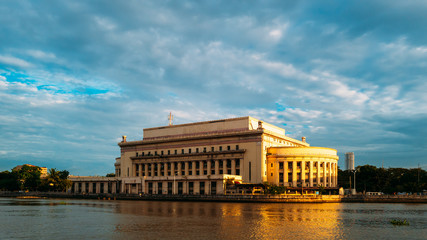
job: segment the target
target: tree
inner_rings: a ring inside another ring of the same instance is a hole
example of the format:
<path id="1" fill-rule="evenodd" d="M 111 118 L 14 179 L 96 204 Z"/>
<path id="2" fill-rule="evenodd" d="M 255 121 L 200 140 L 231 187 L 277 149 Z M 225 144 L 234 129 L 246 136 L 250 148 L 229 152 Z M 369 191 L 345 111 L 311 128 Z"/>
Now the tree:
<path id="1" fill-rule="evenodd" d="M 69 173 L 67 170 L 59 171 L 54 168 L 50 168 L 47 176 L 44 180 L 43 182 L 44 188 L 43 188 L 46 192 L 46 190 L 51 191 L 66 191 L 71 185 L 72 184 L 70 180 L 68 180 Z"/>
<path id="2" fill-rule="evenodd" d="M 34 191 L 38 190 L 39 187 L 41 183 L 40 177 L 41 175 L 41 168 L 36 166 L 24 165 L 19 169 L 13 170 L 11 171 L 17 175 L 18 186 L 19 185 L 21 190 L 27 190 Z"/>
<path id="3" fill-rule="evenodd" d="M 115 173 L 109 173 L 105 175 L 107 176 L 105 177 L 115 177 Z"/>
<path id="4" fill-rule="evenodd" d="M 2 171 L 4 172 L 0 172 L 0 190 L 13 191 L 21 190 L 20 189 L 20 182 L 18 179 L 18 175 L 16 172 Z"/>

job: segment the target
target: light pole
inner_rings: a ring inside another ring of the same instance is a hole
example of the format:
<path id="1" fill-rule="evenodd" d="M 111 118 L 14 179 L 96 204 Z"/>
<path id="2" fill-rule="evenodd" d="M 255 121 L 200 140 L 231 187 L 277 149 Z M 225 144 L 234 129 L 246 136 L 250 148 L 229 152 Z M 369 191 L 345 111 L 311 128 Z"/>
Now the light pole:
<path id="1" fill-rule="evenodd" d="M 354 181 L 353 182 L 354 186 L 353 190 L 353 194 L 356 194 L 356 169 L 352 170 L 352 171 L 354 175 Z"/>

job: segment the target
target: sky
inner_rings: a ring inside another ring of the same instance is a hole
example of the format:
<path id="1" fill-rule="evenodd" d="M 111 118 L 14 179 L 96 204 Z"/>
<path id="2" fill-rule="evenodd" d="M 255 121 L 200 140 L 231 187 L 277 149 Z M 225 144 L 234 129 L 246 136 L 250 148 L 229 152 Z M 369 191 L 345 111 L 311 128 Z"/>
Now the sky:
<path id="1" fill-rule="evenodd" d="M 251 116 L 284 128 L 288 136 L 299 139 L 304 135 L 312 146 L 336 148 L 340 157 L 339 166 L 344 169 L 344 152 L 354 152 L 356 165 L 370 164 L 379 167 L 427 168 L 427 13 L 427 2 L 422 1 L 140 1 L 0 1 L 0 172 L 25 163 L 68 171 L 74 175 L 103 175 L 114 172 L 115 158 L 120 156 L 119 142 L 124 134 L 130 141 L 143 139 L 143 128 L 167 126 L 169 111 L 174 115 L 174 124 L 247 116 Z"/>

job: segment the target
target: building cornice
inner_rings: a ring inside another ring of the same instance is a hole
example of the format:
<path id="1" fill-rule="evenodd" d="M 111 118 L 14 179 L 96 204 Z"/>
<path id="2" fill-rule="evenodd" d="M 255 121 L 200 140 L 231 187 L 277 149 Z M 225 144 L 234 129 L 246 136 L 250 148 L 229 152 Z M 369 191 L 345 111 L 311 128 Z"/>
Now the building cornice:
<path id="1" fill-rule="evenodd" d="M 217 138 L 236 137 L 244 136 L 257 135 L 261 135 L 265 132 L 262 130 L 245 130 L 247 131 L 230 132 L 213 134 L 199 135 L 192 136 L 174 137 L 165 138 L 152 140 L 145 140 L 125 142 L 120 142 L 117 144 L 121 147 L 124 147 L 142 145 L 156 144 L 167 143 L 184 141 L 197 140 L 210 139 Z"/>
<path id="2" fill-rule="evenodd" d="M 209 152 L 189 153 L 179 154 L 163 155 L 135 156 L 130 157 L 131 160 L 149 160 L 147 159 L 154 160 L 162 160 L 172 158 L 176 159 L 177 158 L 189 157 L 200 156 L 208 156 L 231 154 L 243 154 L 247 151 L 244 149 L 241 149 L 237 150 L 231 150 L 219 151 Z"/>

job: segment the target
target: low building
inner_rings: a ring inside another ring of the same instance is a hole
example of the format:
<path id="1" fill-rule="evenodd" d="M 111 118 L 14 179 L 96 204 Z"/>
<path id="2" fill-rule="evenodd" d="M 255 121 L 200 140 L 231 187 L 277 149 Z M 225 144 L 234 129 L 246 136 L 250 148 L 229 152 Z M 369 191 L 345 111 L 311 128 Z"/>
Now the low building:
<path id="1" fill-rule="evenodd" d="M 149 128 L 143 130 L 143 139 L 138 141 L 128 141 L 125 135 L 118 144 L 121 150 L 121 156 L 115 159 L 115 192 L 134 194 L 224 194 L 227 184 L 230 180 L 246 183 L 257 184 L 267 182 L 273 184 L 296 188 L 301 187 L 318 187 L 335 188 L 337 184 L 337 164 L 338 158 L 336 150 L 309 146 L 304 137 L 300 141 L 284 135 L 286 130 L 251 117 L 241 117 L 237 118 Z M 103 184 L 112 184 L 113 179 L 82 179 L 70 178 L 73 182 L 73 192 L 94 192 L 94 188 L 90 189 L 92 181 L 97 181 Z M 103 187 L 101 193 L 105 193 L 109 187 Z"/>
<path id="2" fill-rule="evenodd" d="M 40 174 L 41 172 L 40 178 L 44 178 L 47 177 L 48 173 L 48 171 L 46 167 L 39 167 L 34 165 L 28 164 L 22 164 L 24 165 L 19 165 L 15 167 L 11 170 L 16 171 L 21 170 L 23 166 L 36 167 L 38 167 L 40 170 Z"/>

